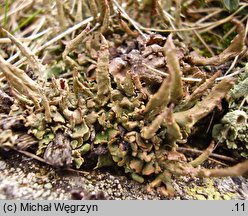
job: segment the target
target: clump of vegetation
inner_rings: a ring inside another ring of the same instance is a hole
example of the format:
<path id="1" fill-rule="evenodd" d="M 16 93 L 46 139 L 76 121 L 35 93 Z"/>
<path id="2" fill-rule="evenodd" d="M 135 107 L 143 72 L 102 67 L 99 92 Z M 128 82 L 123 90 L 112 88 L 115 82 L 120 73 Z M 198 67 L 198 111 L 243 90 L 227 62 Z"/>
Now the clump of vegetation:
<path id="1" fill-rule="evenodd" d="M 243 56 L 247 52 L 245 42 L 247 32 L 242 22 L 234 19 L 232 21 L 237 29 L 237 34 L 229 46 L 217 55 L 206 59 L 193 51 L 189 44 L 183 42 L 185 28 L 195 29 L 199 27 L 184 27 L 181 19 L 182 11 L 181 4 L 172 2 L 170 7 L 157 0 L 143 1 L 128 1 L 124 8 L 119 1 L 83 1 L 72 6 L 69 1 L 64 5 L 56 1 L 56 16 L 54 17 L 50 5 L 46 9 L 48 13 L 47 18 L 50 25 L 52 22 L 60 24 L 56 37 L 32 50 L 9 31 L 11 26 L 0 29 L 3 36 L 17 46 L 24 57 L 18 56 L 19 60 L 12 64 L 11 47 L 6 48 L 0 55 L 1 85 L 0 99 L 2 103 L 0 119 L 0 148 L 13 149 L 57 167 L 68 169 L 93 169 L 115 165 L 121 168 L 135 180 L 142 183 L 150 176 L 153 180 L 148 187 L 148 191 L 156 188 L 165 196 L 175 195 L 171 182 L 172 176 L 187 175 L 199 177 L 217 177 L 243 175 L 247 170 L 248 160 L 231 167 L 219 169 L 207 169 L 199 166 L 209 157 L 216 146 L 214 141 L 196 158 L 192 160 L 178 150 L 178 146 L 184 145 L 195 130 L 195 125 L 217 108 L 221 109 L 221 101 L 230 100 L 227 96 L 235 83 L 234 74 L 223 76 L 221 69 L 227 62 L 231 62 L 237 56 Z M 163 23 L 151 17 L 147 28 L 142 26 L 145 18 L 154 13 Z M 228 131 L 232 130 L 233 120 L 227 127 L 225 117 L 221 122 Z M 226 138 L 221 131 L 216 134 L 218 141 Z M 171 7 L 177 7 L 172 18 L 165 10 L 171 11 Z M 70 33 L 82 28 L 84 29 L 69 37 Z M 203 28 L 213 28 L 218 26 L 214 23 Z M 169 25 L 173 28 L 169 30 L 162 30 Z M 47 48 L 57 41 L 56 47 Z M 210 66 L 215 73 L 208 72 Z M 135 13 L 134 8 L 143 13 Z M 243 116 L 247 116 L 245 111 L 241 111 Z M 25 31 L 22 25 L 18 30 Z M 132 14 L 133 19 L 127 14 Z"/>
<path id="2" fill-rule="evenodd" d="M 248 158 L 248 139 L 247 135 L 248 125 L 247 118 L 248 120 L 247 111 L 247 107 L 243 105 L 247 102 L 248 88 L 247 89 L 248 80 L 247 73 L 248 71 L 246 67 L 245 70 L 241 75 L 237 84 L 233 86 L 229 94 L 229 112 L 221 119 L 220 123 L 215 125 L 213 129 L 213 136 L 217 141 L 221 143 L 225 143 L 228 149 L 233 149 L 232 154 L 237 158 L 241 157 Z"/>

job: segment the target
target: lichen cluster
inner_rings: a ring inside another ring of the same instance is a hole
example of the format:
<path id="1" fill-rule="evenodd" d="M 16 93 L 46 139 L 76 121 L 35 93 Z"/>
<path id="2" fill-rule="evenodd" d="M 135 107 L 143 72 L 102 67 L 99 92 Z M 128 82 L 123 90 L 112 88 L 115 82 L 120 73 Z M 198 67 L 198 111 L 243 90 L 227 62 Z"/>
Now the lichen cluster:
<path id="1" fill-rule="evenodd" d="M 227 77 L 216 83 L 216 78 L 221 74 L 217 72 L 211 76 L 197 66 L 220 65 L 237 55 L 243 52 L 245 31 L 243 26 L 240 22 L 234 21 L 238 32 L 230 46 L 219 55 L 207 59 L 189 51 L 187 47 L 176 39 L 172 34 L 165 36 L 157 34 L 140 34 L 130 29 L 123 20 L 119 20 L 119 25 L 124 29 L 125 41 L 115 35 L 116 25 L 110 18 L 111 7 L 103 0 L 102 14 L 99 18 L 100 29 L 90 33 L 89 25 L 74 39 L 67 41 L 59 60 L 53 65 L 42 65 L 37 57 L 23 48 L 13 36 L 2 28 L 2 30 L 22 51 L 28 59 L 35 78 L 31 79 L 25 71 L 12 65 L 0 56 L 0 68 L 8 83 L 15 100 L 9 99 L 12 108 L 9 113 L 2 107 L 4 113 L 0 117 L 0 147 L 13 149 L 35 155 L 47 163 L 56 167 L 83 169 L 98 168 L 115 165 L 120 167 L 136 181 L 143 183 L 148 175 L 153 180 L 148 187 L 148 191 L 157 188 L 165 196 L 175 194 L 171 183 L 173 175 L 186 175 L 202 177 L 236 175 L 242 175 L 247 169 L 247 161 L 225 169 L 205 169 L 199 167 L 209 156 L 214 149 L 214 142 L 197 158 L 189 162 L 185 155 L 177 151 L 177 146 L 186 143 L 194 128 L 197 123 L 217 108 L 221 108 L 221 103 L 235 83 L 235 78 Z M 247 115 L 240 113 L 229 118 L 224 117 L 221 124 L 229 124 L 228 131 L 230 132 L 234 123 L 233 118 L 236 122 L 233 141 L 240 138 L 239 134 L 240 116 L 244 117 L 247 123 Z M 192 83 L 193 78 L 199 75 L 202 81 L 197 85 Z M 60 76 L 55 77 L 56 71 L 63 71 Z M 15 124 L 4 124 L 15 120 Z M 96 7 L 91 4 L 92 10 Z M 28 133 L 23 135 L 23 130 Z M 186 79 L 186 75 L 192 79 Z"/>
<path id="2" fill-rule="evenodd" d="M 248 130 L 248 123 L 247 108 L 244 104 L 247 100 L 248 90 L 247 85 L 248 87 L 248 79 L 247 77 L 248 71 L 246 67 L 243 74 L 241 74 L 239 81 L 236 85 L 234 85 L 229 94 L 229 112 L 221 119 L 220 123 L 215 125 L 213 129 L 213 137 L 219 142 L 225 145 L 228 149 L 232 149 L 233 155 L 238 158 L 241 156 L 248 159 L 248 138 L 247 134 Z M 240 109 L 242 106 L 242 110 Z"/>

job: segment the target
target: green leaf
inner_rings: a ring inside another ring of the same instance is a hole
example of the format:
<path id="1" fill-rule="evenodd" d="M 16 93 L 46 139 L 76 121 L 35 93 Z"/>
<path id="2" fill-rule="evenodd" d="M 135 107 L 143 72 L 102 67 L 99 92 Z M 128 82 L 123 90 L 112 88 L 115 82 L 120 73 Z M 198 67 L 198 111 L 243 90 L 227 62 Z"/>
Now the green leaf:
<path id="1" fill-rule="evenodd" d="M 224 3 L 225 8 L 231 12 L 237 9 L 239 5 L 240 1 L 238 0 L 223 0 L 223 5 Z"/>
<path id="2" fill-rule="evenodd" d="M 33 14 L 26 16 L 28 17 L 19 23 L 18 22 L 18 26 L 14 29 L 13 33 L 17 32 L 19 30 L 23 27 L 29 24 L 38 14 L 42 12 L 43 9 L 38 9 L 40 10 L 36 10 Z"/>

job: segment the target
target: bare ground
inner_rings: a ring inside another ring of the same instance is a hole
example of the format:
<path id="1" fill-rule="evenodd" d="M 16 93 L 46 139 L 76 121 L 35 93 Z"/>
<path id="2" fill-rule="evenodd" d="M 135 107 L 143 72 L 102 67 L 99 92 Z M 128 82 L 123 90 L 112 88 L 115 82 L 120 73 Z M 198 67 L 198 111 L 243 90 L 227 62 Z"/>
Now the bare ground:
<path id="1" fill-rule="evenodd" d="M 65 200 L 72 199 L 72 192 L 81 192 L 82 199 L 97 199 L 132 200 L 149 200 L 172 199 L 199 199 L 217 200 L 228 199 L 248 199 L 248 179 L 243 177 L 227 178 L 200 179 L 187 177 L 176 178 L 173 184 L 176 190 L 176 196 L 172 198 L 162 197 L 157 192 L 147 193 L 145 184 L 140 184 L 128 178 L 128 176 L 107 172 L 109 171 L 92 171 L 84 174 L 80 173 L 66 172 L 62 170 L 56 170 L 47 165 L 41 163 L 18 153 L 1 152 L 0 161 L 0 199 L 26 199 L 49 200 Z M 99 192 L 103 192 L 104 196 L 102 194 L 98 196 Z"/>

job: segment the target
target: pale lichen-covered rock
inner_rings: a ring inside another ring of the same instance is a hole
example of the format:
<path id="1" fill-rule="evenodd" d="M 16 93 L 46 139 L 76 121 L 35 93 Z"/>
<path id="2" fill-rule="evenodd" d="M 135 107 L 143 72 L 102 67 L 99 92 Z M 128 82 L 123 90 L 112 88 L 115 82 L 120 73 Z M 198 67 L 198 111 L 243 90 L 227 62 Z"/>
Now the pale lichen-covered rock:
<path id="1" fill-rule="evenodd" d="M 233 87 L 230 91 L 228 95 L 229 103 L 229 108 L 230 106 L 229 112 L 227 112 L 221 120 L 220 123 L 215 125 L 212 132 L 214 138 L 221 143 L 225 144 L 225 148 L 231 149 L 236 158 L 248 158 L 248 111 L 247 107 L 248 87 L 248 67 L 247 69 L 248 64 L 246 64 L 245 70 L 240 76 L 239 80 Z"/>
<path id="2" fill-rule="evenodd" d="M 232 149 L 233 149 L 238 152 L 243 157 L 248 158 L 248 127 L 248 120 L 247 122 L 248 117 L 246 112 L 240 110 L 236 110 L 234 111 L 228 112 L 222 119 L 220 123 L 221 124 L 216 124 L 213 129 L 213 137 L 218 141 L 222 143 L 225 143 L 227 148 Z"/>

